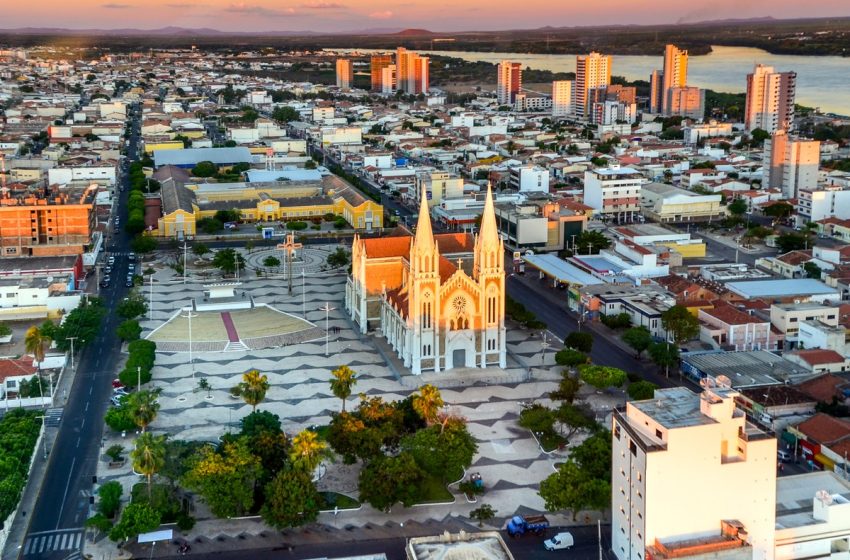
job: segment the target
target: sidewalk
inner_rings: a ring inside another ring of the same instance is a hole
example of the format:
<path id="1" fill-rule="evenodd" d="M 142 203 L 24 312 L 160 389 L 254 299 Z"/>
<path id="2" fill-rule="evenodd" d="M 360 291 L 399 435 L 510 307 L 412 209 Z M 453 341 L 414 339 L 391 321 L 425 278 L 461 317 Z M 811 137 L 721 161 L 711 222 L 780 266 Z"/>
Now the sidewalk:
<path id="1" fill-rule="evenodd" d="M 51 458 L 50 454 L 59 431 L 59 427 L 48 427 L 43 440 L 34 451 L 35 459 L 28 480 L 21 497 L 16 516 L 11 520 L 5 545 L 2 554 L 2 560 L 12 560 L 17 558 L 29 528 L 32 512 L 40 494 L 42 485 L 47 469 L 47 465 Z M 60 377 L 54 391 L 54 408 L 63 408 L 65 403 L 76 373 L 67 371 L 68 367 Z M 47 460 L 44 459 L 45 447 L 47 451 Z"/>

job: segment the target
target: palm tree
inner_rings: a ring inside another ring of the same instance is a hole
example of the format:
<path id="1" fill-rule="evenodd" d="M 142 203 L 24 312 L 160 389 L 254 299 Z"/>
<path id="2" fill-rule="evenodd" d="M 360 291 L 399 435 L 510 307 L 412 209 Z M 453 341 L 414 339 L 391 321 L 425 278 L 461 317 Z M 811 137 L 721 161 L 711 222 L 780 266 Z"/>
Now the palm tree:
<path id="1" fill-rule="evenodd" d="M 147 478 L 148 486 L 148 496 L 150 500 L 151 495 L 152 477 L 163 468 L 165 463 L 166 447 L 165 443 L 166 437 L 165 435 L 156 436 L 151 433 L 143 433 L 136 440 L 135 448 L 130 455 L 134 470 Z"/>
<path id="2" fill-rule="evenodd" d="M 140 391 L 130 394 L 127 398 L 127 404 L 130 415 L 135 424 L 141 429 L 144 434 L 146 427 L 154 421 L 160 408 L 158 401 L 159 390 L 153 391 Z"/>
<path id="3" fill-rule="evenodd" d="M 239 385 L 241 389 L 241 396 L 246 403 L 252 406 L 252 412 L 256 410 L 257 405 L 264 399 L 269 388 L 269 384 L 267 376 L 255 369 L 247 372 L 243 375 L 242 381 Z"/>
<path id="4" fill-rule="evenodd" d="M 313 472 L 318 466 L 323 458 L 328 455 L 327 444 L 319 439 L 315 432 L 308 430 L 303 430 L 293 438 L 290 454 L 290 459 L 295 466 L 302 468 L 309 473 Z"/>
<path id="5" fill-rule="evenodd" d="M 42 363 L 45 358 L 45 348 L 53 341 L 50 337 L 46 335 L 42 329 L 36 326 L 31 326 L 27 331 L 25 335 L 25 347 L 26 351 L 32 354 L 37 364 L 37 369 L 40 394 L 43 398 L 43 391 L 41 379 L 41 369 Z"/>
<path id="6" fill-rule="evenodd" d="M 443 407 L 444 402 L 438 389 L 434 385 L 426 384 L 419 388 L 419 393 L 413 396 L 412 407 L 429 425 L 436 421 L 439 411 Z"/>
<path id="7" fill-rule="evenodd" d="M 332 371 L 332 377 L 330 384 L 333 394 L 342 400 L 342 412 L 346 411 L 346 399 L 351 395 L 353 386 L 357 384 L 356 372 L 346 365 L 343 365 Z"/>

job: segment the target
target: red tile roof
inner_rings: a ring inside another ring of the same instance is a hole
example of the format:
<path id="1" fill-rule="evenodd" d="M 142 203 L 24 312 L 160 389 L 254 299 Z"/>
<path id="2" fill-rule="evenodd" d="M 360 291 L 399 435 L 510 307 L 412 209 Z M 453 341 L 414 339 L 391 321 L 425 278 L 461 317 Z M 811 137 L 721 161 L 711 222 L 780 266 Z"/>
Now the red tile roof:
<path id="1" fill-rule="evenodd" d="M 828 403 L 832 401 L 833 397 L 839 396 L 843 387 L 850 385 L 847 381 L 833 374 L 825 374 L 806 381 L 797 385 L 798 390 L 814 398 L 818 401 Z"/>
<path id="2" fill-rule="evenodd" d="M 408 256 L 410 248 L 411 236 L 400 236 L 398 237 L 389 237 L 366 239 L 362 240 L 366 255 L 371 258 L 380 258 Z"/>
<path id="3" fill-rule="evenodd" d="M 845 358 L 840 354 L 834 350 L 822 349 L 810 349 L 808 350 L 800 350 L 790 353 L 798 356 L 807 363 L 813 366 L 828 364 L 845 363 Z"/>
<path id="4" fill-rule="evenodd" d="M 796 428 L 800 433 L 804 434 L 807 438 L 819 443 L 828 445 L 837 442 L 850 436 L 850 422 L 838 419 L 823 413 L 819 413 L 811 418 L 799 424 Z"/>
<path id="5" fill-rule="evenodd" d="M 472 252 L 474 249 L 474 235 L 467 233 L 446 233 L 434 235 L 434 239 L 442 255 Z"/>
<path id="6" fill-rule="evenodd" d="M 702 312 L 715 318 L 729 325 L 757 324 L 766 323 L 769 321 L 759 319 L 745 312 L 738 309 L 734 306 L 728 303 L 722 301 L 718 301 L 713 309 L 701 309 Z"/>
<path id="7" fill-rule="evenodd" d="M 37 368 L 33 366 L 33 356 L 24 356 L 23 358 L 15 359 L 11 358 L 7 359 L 0 359 L 0 379 L 5 379 L 9 377 L 14 377 L 24 375 L 30 376 L 36 374 Z"/>

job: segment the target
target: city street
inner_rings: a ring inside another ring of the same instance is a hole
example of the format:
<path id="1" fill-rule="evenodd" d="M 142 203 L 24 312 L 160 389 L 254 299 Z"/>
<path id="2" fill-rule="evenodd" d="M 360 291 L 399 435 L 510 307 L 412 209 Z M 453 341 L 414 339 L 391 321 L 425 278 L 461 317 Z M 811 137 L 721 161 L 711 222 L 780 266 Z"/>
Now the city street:
<path id="1" fill-rule="evenodd" d="M 49 455 L 47 469 L 36 505 L 29 518 L 27 537 L 20 545 L 18 557 L 32 559 L 69 558 L 68 544 L 80 542 L 84 523 L 88 515 L 97 463 L 101 454 L 102 419 L 112 392 L 110 381 L 115 375 L 120 357 L 120 341 L 115 333 L 120 320 L 114 312 L 117 305 L 126 295 L 127 289 L 122 281 L 113 281 L 110 286 L 99 291 L 108 311 L 96 340 L 79 352 L 76 364 L 76 376 L 69 392 L 55 444 Z M 128 269 L 129 236 L 122 230 L 112 234 L 114 248 L 109 250 L 117 256 L 113 278 L 120 279 L 126 276 Z M 118 207 L 122 213 L 125 207 L 129 188 L 126 173 L 120 177 L 125 190 L 115 189 L 119 199 Z M 134 130 L 128 150 L 128 159 L 134 159 L 138 143 L 138 119 L 133 124 Z"/>

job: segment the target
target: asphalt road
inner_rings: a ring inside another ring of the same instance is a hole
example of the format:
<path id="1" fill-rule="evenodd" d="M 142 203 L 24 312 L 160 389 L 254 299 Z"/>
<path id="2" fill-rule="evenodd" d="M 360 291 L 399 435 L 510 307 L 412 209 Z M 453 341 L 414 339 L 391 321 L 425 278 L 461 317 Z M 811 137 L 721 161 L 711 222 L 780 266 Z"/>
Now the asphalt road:
<path id="1" fill-rule="evenodd" d="M 351 556 L 384 553 L 389 560 L 407 560 L 404 550 L 406 543 L 405 537 L 395 539 L 367 540 L 342 543 L 297 546 L 292 549 L 282 548 L 239 550 L 230 550 L 205 554 L 189 553 L 190 558 L 208 560 L 241 560 L 249 555 L 254 560 L 329 560 Z M 571 549 L 550 552 L 543 549 L 543 540 L 561 531 L 555 528 L 548 530 L 546 536 L 529 535 L 511 540 L 503 530 L 503 538 L 516 559 L 535 560 L 566 558 L 573 560 L 599 560 L 600 556 L 596 526 L 569 528 L 575 539 L 575 544 Z M 602 555 L 604 560 L 613 559 L 613 554 L 609 552 L 610 538 L 610 526 L 602 526 L 603 551 Z M 187 558 L 177 555 L 177 545 L 168 545 L 174 552 L 174 558 Z"/>
<path id="2" fill-rule="evenodd" d="M 111 381 L 114 377 L 120 357 L 120 342 L 115 332 L 120 320 L 113 310 L 129 290 L 123 285 L 129 268 L 127 258 L 120 256 L 116 259 L 111 286 L 98 294 L 104 299 L 108 313 L 102 323 L 97 338 L 80 352 L 76 362 L 77 373 L 68 395 L 57 437 L 48 459 L 48 464 L 41 490 L 31 515 L 27 534 L 48 534 L 55 531 L 82 528 L 89 511 L 89 497 L 92 492 L 98 461 L 102 453 L 101 444 L 104 425 L 102 420 L 112 393 Z M 34 552 L 23 545 L 18 558 L 33 559 L 63 559 L 69 556 L 69 550 L 55 551 L 48 546 L 44 550 Z M 115 250 L 126 254 L 129 250 L 129 236 L 122 230 L 117 234 L 112 233 Z M 125 212 L 128 191 L 126 174 L 121 175 L 126 189 L 118 191 L 120 212 Z M 137 146 L 138 136 L 134 134 L 128 153 L 132 157 Z"/>

